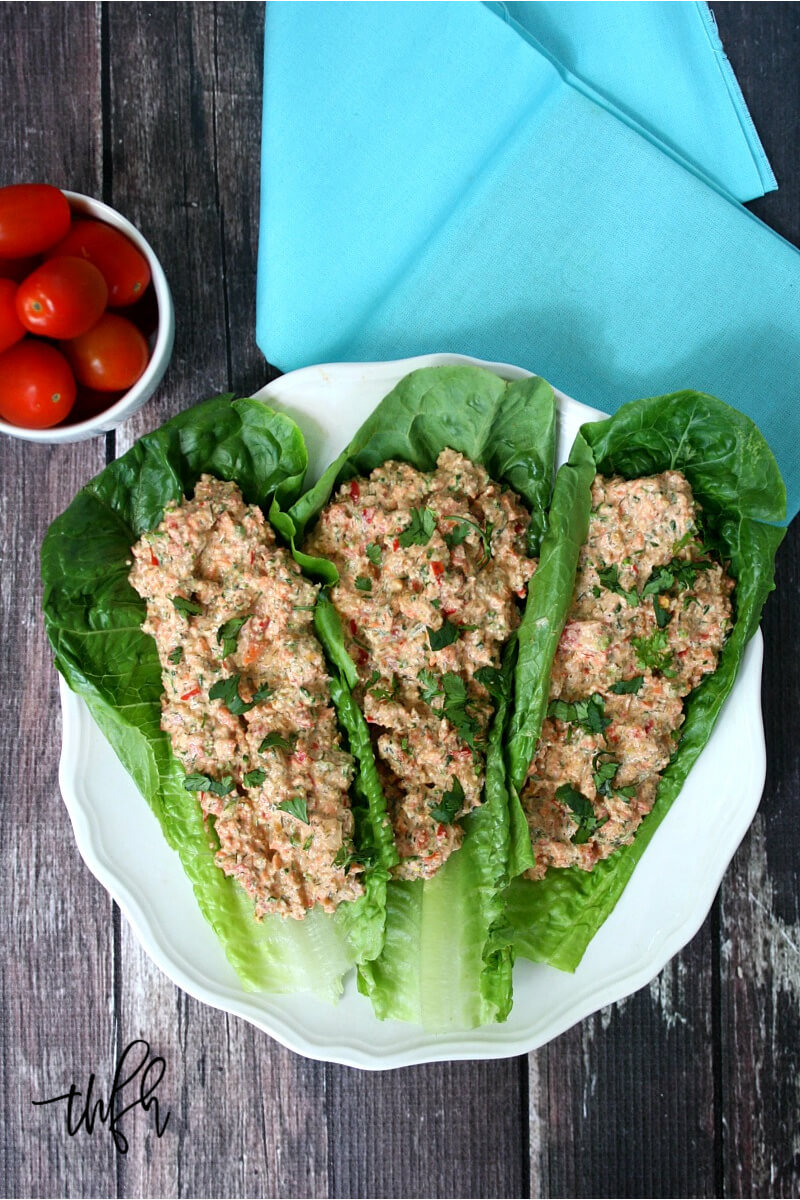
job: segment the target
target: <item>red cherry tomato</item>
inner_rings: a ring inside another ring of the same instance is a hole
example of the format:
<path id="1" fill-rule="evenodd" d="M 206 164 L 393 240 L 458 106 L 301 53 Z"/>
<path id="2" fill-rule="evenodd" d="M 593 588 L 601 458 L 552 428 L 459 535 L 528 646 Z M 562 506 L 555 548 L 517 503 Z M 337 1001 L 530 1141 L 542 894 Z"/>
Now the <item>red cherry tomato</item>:
<path id="1" fill-rule="evenodd" d="M 19 320 L 17 315 L 15 301 L 17 290 L 17 284 L 11 279 L 0 278 L 0 352 L 4 351 L 22 338 L 26 332 Z"/>
<path id="2" fill-rule="evenodd" d="M 62 421 L 69 413 L 75 401 L 76 383 L 67 361 L 57 349 L 47 343 L 27 338 L 0 355 L 0 417 L 13 424 L 29 428 L 48 428 Z"/>
<path id="3" fill-rule="evenodd" d="M 12 259 L 0 258 L 0 278 L 5 278 L 20 282 L 36 268 L 40 263 L 40 259 L 37 255 L 25 258 L 17 259 Z"/>
<path id="4" fill-rule="evenodd" d="M 0 256 L 7 258 L 19 258 L 41 253 L 65 236 L 70 224 L 71 214 L 67 199 L 59 189 L 45 184 L 18 184 L 0 188 Z"/>
<path id="5" fill-rule="evenodd" d="M 23 325 L 34 334 L 60 339 L 69 339 L 79 336 L 95 325 L 106 307 L 108 292 L 102 273 L 93 265 L 80 258 L 64 256 L 46 261 L 21 283 L 17 295 L 17 313 Z"/>
<path id="6" fill-rule="evenodd" d="M 89 331 L 65 344 L 64 349 L 78 381 L 89 388 L 104 392 L 128 390 L 145 371 L 149 357 L 149 348 L 141 332 L 126 318 L 107 312 Z"/>
<path id="7" fill-rule="evenodd" d="M 147 259 L 125 235 L 115 228 L 103 222 L 89 219 L 79 219 L 74 221 L 66 237 L 48 252 L 47 258 L 57 255 L 67 255 L 81 257 L 95 265 L 104 277 L 109 293 L 108 303 L 110 307 L 123 307 L 134 303 L 142 296 L 150 281 L 151 275 Z"/>

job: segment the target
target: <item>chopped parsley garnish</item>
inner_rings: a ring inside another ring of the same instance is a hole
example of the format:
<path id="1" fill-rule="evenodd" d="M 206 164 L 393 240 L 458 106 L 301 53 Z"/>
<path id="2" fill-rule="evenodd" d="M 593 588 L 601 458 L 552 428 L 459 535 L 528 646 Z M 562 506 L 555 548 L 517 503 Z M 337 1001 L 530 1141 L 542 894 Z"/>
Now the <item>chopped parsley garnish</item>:
<path id="1" fill-rule="evenodd" d="M 635 589 L 629 591 L 623 588 L 619 580 L 619 567 L 616 564 L 602 569 L 598 568 L 598 577 L 603 587 L 623 597 L 629 606 L 636 606 L 639 602 L 639 596 Z"/>
<path id="2" fill-rule="evenodd" d="M 219 680 L 209 689 L 209 699 L 220 699 L 233 715 L 241 715 L 248 712 L 254 707 L 268 698 L 274 690 L 266 683 L 256 690 L 251 701 L 244 701 L 239 694 L 239 687 L 240 675 L 237 673 L 227 678 Z"/>
<path id="3" fill-rule="evenodd" d="M 355 579 L 355 587 L 359 590 L 366 592 L 371 592 L 372 588 L 372 581 L 369 577 L 361 576 L 357 576 Z"/>
<path id="4" fill-rule="evenodd" d="M 460 737 L 471 749 L 475 748 L 474 744 L 476 736 L 480 730 L 480 726 L 477 720 L 467 712 L 467 694 L 465 682 L 460 676 L 452 672 L 443 674 L 441 682 L 445 698 L 442 713 L 451 723 Z"/>
<path id="5" fill-rule="evenodd" d="M 508 698 L 509 690 L 509 680 L 500 670 L 488 666 L 484 666 L 475 671 L 474 677 L 476 681 L 483 685 L 496 702 Z"/>
<path id="6" fill-rule="evenodd" d="M 443 824 L 452 824 L 464 805 L 465 793 L 457 776 L 451 776 L 451 789 L 444 792 L 439 803 L 431 806 L 430 811 L 432 818 Z"/>
<path id="7" fill-rule="evenodd" d="M 391 689 L 372 686 L 381 679 L 380 673 L 374 670 L 370 681 L 367 686 L 368 689 L 377 700 L 393 701 L 399 698 L 400 682 L 396 674 L 392 675 Z"/>
<path id="8" fill-rule="evenodd" d="M 457 522 L 449 532 L 444 535 L 444 539 L 447 545 L 451 547 L 462 544 L 473 529 L 479 536 L 483 546 L 483 559 L 480 565 L 484 565 L 491 557 L 491 540 L 494 529 L 493 522 L 487 522 L 485 529 L 469 518 L 465 517 L 445 516 L 443 520 Z"/>
<path id="9" fill-rule="evenodd" d="M 201 614 L 203 610 L 201 604 L 197 602 L 182 596 L 177 596 L 172 598 L 172 603 L 176 610 L 186 616 L 191 615 L 197 615 Z"/>
<path id="10" fill-rule="evenodd" d="M 403 548 L 413 545 L 427 545 L 435 529 L 436 521 L 436 515 L 434 511 L 428 508 L 419 509 L 412 507 L 410 525 L 396 536 L 399 544 Z"/>
<path id="11" fill-rule="evenodd" d="M 270 748 L 279 749 L 291 754 L 295 749 L 298 737 L 297 733 L 290 734 L 288 738 L 276 732 L 269 732 L 262 741 L 259 747 L 259 753 L 263 753 Z"/>
<path id="12" fill-rule="evenodd" d="M 615 787 L 613 782 L 621 764 L 617 761 L 605 758 L 601 751 L 593 757 L 593 781 L 598 794 L 605 797 L 610 797 L 614 794 L 618 795 L 629 801 L 637 795 L 635 786 Z"/>
<path id="13" fill-rule="evenodd" d="M 381 564 L 381 547 L 376 543 L 369 543 L 366 547 L 366 555 L 370 562 L 378 566 Z"/>
<path id="14" fill-rule="evenodd" d="M 556 789 L 555 797 L 569 808 L 578 824 L 578 828 L 571 838 L 572 843 L 578 845 L 585 844 L 599 829 L 606 822 L 608 818 L 597 819 L 591 801 L 581 792 L 569 784 L 565 784 Z"/>
<path id="15" fill-rule="evenodd" d="M 652 598 L 656 622 L 659 629 L 664 629 L 670 622 L 673 618 L 673 613 L 667 608 L 662 605 L 657 595 L 653 595 Z"/>
<path id="16" fill-rule="evenodd" d="M 455 672 L 447 672 L 438 678 L 429 669 L 423 669 L 418 673 L 423 699 L 432 707 L 432 701 L 441 695 L 445 700 L 441 708 L 432 709 L 442 718 L 447 718 L 463 741 L 473 750 L 475 749 L 475 738 L 480 730 L 479 722 L 468 712 L 468 697 L 464 680 Z"/>
<path id="17" fill-rule="evenodd" d="M 223 798 L 233 789 L 234 781 L 232 776 L 225 776 L 219 780 L 215 780 L 208 775 L 196 773 L 186 775 L 182 785 L 188 791 L 206 791 Z"/>
<path id="18" fill-rule="evenodd" d="M 418 674 L 417 678 L 420 685 L 423 700 L 430 705 L 432 700 L 442 693 L 439 679 L 429 668 L 423 668 Z"/>
<path id="19" fill-rule="evenodd" d="M 263 769 L 257 768 L 244 774 L 243 779 L 245 786 L 249 788 L 259 787 L 266 780 L 266 773 Z"/>
<path id="20" fill-rule="evenodd" d="M 217 643 L 222 646 L 222 654 L 223 658 L 236 652 L 239 634 L 244 623 L 249 619 L 249 615 L 238 618 L 232 618 L 219 627 L 217 634 Z"/>
<path id="21" fill-rule="evenodd" d="M 626 680 L 622 680 L 617 682 L 610 686 L 609 691 L 614 694 L 620 695 L 631 694 L 638 694 L 644 679 L 644 675 L 638 675 Z"/>
<path id="22" fill-rule="evenodd" d="M 673 656 L 669 646 L 667 631 L 659 628 L 647 637 L 635 637 L 631 639 L 640 665 L 645 668 L 660 672 L 669 678 L 674 677 L 676 673 L 672 668 Z"/>
<path id="23" fill-rule="evenodd" d="M 427 627 L 428 638 L 431 651 L 438 651 L 454 643 L 458 639 L 460 632 L 460 628 L 445 617 L 439 629 L 434 629 Z"/>
<path id="24" fill-rule="evenodd" d="M 308 816 L 306 800 L 304 797 L 296 796 L 277 805 L 278 809 L 285 812 L 308 825 Z"/>
<path id="25" fill-rule="evenodd" d="M 643 596 L 656 595 L 676 587 L 680 590 L 687 590 L 694 586 L 698 572 L 712 568 L 714 564 L 709 560 L 696 561 L 673 558 L 669 564 L 654 568 L 642 591 Z"/>
<path id="26" fill-rule="evenodd" d="M 598 693 L 594 693 L 587 699 L 571 702 L 559 700 L 550 701 L 546 714 L 567 723 L 577 725 L 590 734 L 603 734 L 612 719 L 605 716 L 605 707 L 603 697 Z"/>
<path id="27" fill-rule="evenodd" d="M 183 654 L 183 647 L 179 646 L 167 656 L 170 663 L 177 664 L 182 660 Z"/>

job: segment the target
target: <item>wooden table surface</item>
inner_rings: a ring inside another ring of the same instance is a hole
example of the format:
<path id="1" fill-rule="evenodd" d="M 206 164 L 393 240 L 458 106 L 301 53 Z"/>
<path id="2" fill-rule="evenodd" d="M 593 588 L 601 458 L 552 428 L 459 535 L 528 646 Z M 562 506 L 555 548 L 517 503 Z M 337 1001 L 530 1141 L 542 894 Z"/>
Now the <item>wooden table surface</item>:
<path id="1" fill-rule="evenodd" d="M 647 989 L 598 1013 L 535 1054 L 506 1061 L 433 1065 L 374 1074 L 303 1060 L 241 1021 L 205 1007 L 180 992 L 146 958 L 118 910 L 79 858 L 56 778 L 61 734 L 57 682 L 40 621 L 38 549 L 46 527 L 85 482 L 140 435 L 198 398 L 231 388 L 247 395 L 272 376 L 253 340 L 258 214 L 263 8 L 257 4 L 4 3 L 0 5 L 0 183 L 38 179 L 106 199 L 141 227 L 161 258 L 175 295 L 177 327 L 174 357 L 158 396 L 114 436 L 53 449 L 0 437 L 0 599 L 3 717 L 0 736 L 3 818 L 0 918 L 3 928 L 0 1193 L 15 1196 L 793 1196 L 800 1190 L 800 926 L 798 914 L 800 642 L 800 527 L 796 522 L 778 556 L 778 586 L 765 611 L 764 709 L 769 768 L 762 805 L 700 932 Z M 714 4 L 723 38 L 781 187 L 751 207 L 795 245 L 800 237 L 800 4 Z M 60 1112 L 30 1104 L 96 1072 L 104 1087 L 120 1049 L 140 1036 L 165 1058 L 168 1071 L 158 1093 L 172 1113 L 163 1138 L 156 1138 L 151 1114 L 130 1114 L 128 1154 L 117 1153 L 105 1126 L 69 1138 Z"/>

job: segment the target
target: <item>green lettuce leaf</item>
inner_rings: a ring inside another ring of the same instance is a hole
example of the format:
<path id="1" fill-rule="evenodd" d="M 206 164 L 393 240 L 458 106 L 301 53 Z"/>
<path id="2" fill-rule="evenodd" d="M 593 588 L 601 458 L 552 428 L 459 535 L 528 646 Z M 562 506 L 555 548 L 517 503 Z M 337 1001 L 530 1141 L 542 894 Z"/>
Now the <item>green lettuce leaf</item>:
<path id="1" fill-rule="evenodd" d="M 513 784 L 520 789 L 544 716 L 553 650 L 570 604 L 578 549 L 585 536 L 590 508 L 590 483 L 595 472 L 632 478 L 677 468 L 687 476 L 700 507 L 704 539 L 715 546 L 736 582 L 734 624 L 715 671 L 688 697 L 681 741 L 662 777 L 656 804 L 631 842 L 587 873 L 576 868 L 551 869 L 542 881 L 514 880 L 506 895 L 512 946 L 523 956 L 574 971 L 588 944 L 613 909 L 632 872 L 705 745 L 734 682 L 746 645 L 758 626 L 763 605 L 774 584 L 774 557 L 785 531 L 770 523 L 785 519 L 785 489 L 773 454 L 751 420 L 712 396 L 686 391 L 629 403 L 608 420 L 582 426 L 568 462 L 557 474 L 548 532 L 542 550 L 542 562 L 552 557 L 556 564 L 549 576 L 540 568 L 529 586 L 528 611 L 519 633 L 520 649 L 516 683 L 517 705 L 508 748 Z M 550 621 L 541 619 L 547 607 Z"/>
<path id="2" fill-rule="evenodd" d="M 463 819 L 465 834 L 462 845 L 431 880 L 391 881 L 388 890 L 386 933 L 382 954 L 358 967 L 359 991 L 370 996 L 376 1016 L 410 1021 L 436 1033 L 468 1029 L 494 1021 L 503 1021 L 511 1009 L 513 956 L 506 927 L 502 889 L 510 882 L 511 834 L 503 748 L 515 648 L 512 642 L 506 650 L 503 672 L 505 688 L 497 706 L 487 745 L 485 800 Z"/>
<path id="3" fill-rule="evenodd" d="M 366 475 L 389 459 L 400 459 L 423 471 L 434 471 L 439 453 L 448 447 L 485 466 L 492 479 L 505 483 L 520 495 L 531 514 L 529 549 L 535 556 L 545 527 L 546 511 L 551 489 L 555 435 L 555 407 L 553 389 L 538 376 L 510 383 L 484 369 L 470 366 L 441 366 L 421 369 L 408 375 L 383 399 L 346 448 L 315 485 L 301 497 L 289 512 L 300 539 L 310 521 L 319 514 L 336 488 L 355 476 Z"/>
<path id="4" fill-rule="evenodd" d="M 145 437 L 88 484 L 49 529 L 42 547 L 45 624 L 57 667 L 73 690 L 85 698 L 92 714 L 155 813 L 169 844 L 177 851 L 202 909 L 247 988 L 284 992 L 309 991 L 331 999 L 340 992 L 342 975 L 364 954 L 378 952 L 382 937 L 386 869 L 377 864 L 365 877 L 366 895 L 353 904 L 340 905 L 334 918 L 315 910 L 301 922 L 272 917 L 256 923 L 248 895 L 217 867 L 197 799 L 183 788 L 183 773 L 160 726 L 161 671 L 154 640 L 141 629 L 146 606 L 128 582 L 131 545 L 161 521 L 166 503 L 191 493 L 202 473 L 237 482 L 248 502 L 277 510 L 294 502 L 301 491 L 308 460 L 304 440 L 295 423 L 256 400 L 222 396 L 192 407 Z M 351 742 L 360 736 L 354 720 L 341 721 Z M 368 812 L 373 780 L 359 793 Z M 347 711 L 353 699 L 340 696 L 334 679 L 333 693 Z"/>
<path id="5" fill-rule="evenodd" d="M 500 934 L 505 922 L 500 893 L 531 848 L 523 815 L 511 826 L 502 744 L 508 706 L 505 699 L 494 720 L 487 750 L 487 779 L 484 804 L 465 819 L 465 841 L 433 880 L 389 882 L 384 946 L 380 956 L 359 966 L 359 989 L 370 996 L 377 1015 L 412 1021 L 432 1030 L 464 1029 L 493 1020 L 503 1020 L 510 1008 L 513 951 Z M 538 554 L 550 494 L 555 446 L 555 402 L 551 385 L 536 377 L 509 384 L 481 367 L 447 366 L 421 369 L 405 377 L 377 407 L 341 455 L 289 511 L 287 519 L 299 540 L 339 486 L 355 476 L 366 475 L 389 459 L 400 459 L 423 471 L 434 471 L 439 453 L 448 446 L 485 467 L 492 478 L 515 489 L 531 513 L 529 553 Z M 359 677 L 344 645 L 338 617 L 324 591 L 317 603 L 316 628 L 344 687 L 353 688 Z M 337 572 L 331 563 L 296 552 L 302 567 L 328 584 L 336 583 Z"/>

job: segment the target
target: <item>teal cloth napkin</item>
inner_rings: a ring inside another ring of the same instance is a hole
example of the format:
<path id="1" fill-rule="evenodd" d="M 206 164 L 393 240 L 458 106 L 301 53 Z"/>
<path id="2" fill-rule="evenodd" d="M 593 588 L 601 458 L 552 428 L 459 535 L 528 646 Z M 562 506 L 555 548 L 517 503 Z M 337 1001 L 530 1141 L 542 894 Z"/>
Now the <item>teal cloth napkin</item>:
<path id="1" fill-rule="evenodd" d="M 786 479 L 792 514 L 800 505 L 800 411 L 796 402 L 800 339 L 800 254 L 731 198 L 735 180 L 714 163 L 693 147 L 664 150 L 679 131 L 653 127 L 653 114 L 622 112 L 632 96 L 573 74 L 514 19 L 513 9 L 471 4 L 273 4 L 267 7 L 257 337 L 266 358 L 284 370 L 319 361 L 390 359 L 446 349 L 526 366 L 583 402 L 612 411 L 631 398 L 689 388 L 712 392 L 754 417 L 773 446 Z M 718 87 L 711 111 L 723 112 L 719 88 L 727 94 L 752 170 L 760 165 L 729 73 L 705 74 L 696 69 L 699 50 L 689 64 L 676 57 L 675 70 Z M 701 5 L 636 5 L 626 9 L 676 10 L 676 29 L 702 24 L 710 56 L 720 64 Z"/>

